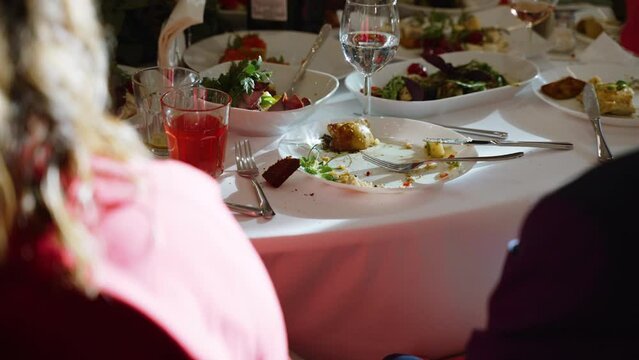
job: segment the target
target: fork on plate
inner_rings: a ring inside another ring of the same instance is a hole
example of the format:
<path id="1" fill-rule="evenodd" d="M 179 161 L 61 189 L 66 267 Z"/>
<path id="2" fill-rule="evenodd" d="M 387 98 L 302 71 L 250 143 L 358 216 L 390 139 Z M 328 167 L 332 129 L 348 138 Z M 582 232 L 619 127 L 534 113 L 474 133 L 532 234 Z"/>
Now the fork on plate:
<path id="1" fill-rule="evenodd" d="M 249 141 L 245 139 L 236 143 L 234 148 L 235 152 L 235 157 L 237 168 L 237 173 L 242 177 L 250 179 L 255 189 L 259 199 L 259 208 L 261 209 L 263 218 L 269 218 L 274 217 L 275 213 L 269 203 L 257 179 L 259 175 L 259 171 L 255 161 Z"/>
<path id="2" fill-rule="evenodd" d="M 361 153 L 363 159 L 371 163 L 394 172 L 408 172 L 426 163 L 433 162 L 444 162 L 467 161 L 496 161 L 507 160 L 521 157 L 525 154 L 522 152 L 509 153 L 504 155 L 490 156 L 463 157 L 443 158 L 431 158 L 416 162 L 402 163 L 397 163 L 391 162 L 378 158 L 372 156 L 362 151 Z"/>

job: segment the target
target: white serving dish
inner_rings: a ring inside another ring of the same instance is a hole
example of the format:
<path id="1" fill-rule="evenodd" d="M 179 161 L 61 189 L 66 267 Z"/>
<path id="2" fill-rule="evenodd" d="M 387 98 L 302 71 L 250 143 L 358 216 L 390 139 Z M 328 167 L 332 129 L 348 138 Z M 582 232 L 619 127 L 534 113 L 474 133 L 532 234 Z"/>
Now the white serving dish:
<path id="1" fill-rule="evenodd" d="M 493 89 L 442 99 L 422 101 L 406 101 L 392 100 L 374 97 L 371 100 L 371 112 L 375 115 L 383 115 L 417 119 L 423 119 L 428 116 L 446 113 L 475 106 L 501 101 L 512 97 L 530 83 L 539 73 L 538 67 L 528 60 L 501 53 L 489 52 L 464 51 L 441 54 L 442 58 L 453 65 L 463 65 L 474 59 L 491 65 L 495 70 L 504 75 L 511 85 Z M 382 87 L 394 76 L 406 73 L 406 69 L 411 63 L 418 62 L 426 66 L 429 74 L 440 71 L 422 59 L 413 59 L 389 64 L 373 75 L 372 85 Z M 353 93 L 364 107 L 367 98 L 361 93 L 364 83 L 364 78 L 360 73 L 352 72 L 345 80 L 346 87 Z"/>
<path id="2" fill-rule="evenodd" d="M 339 81 L 336 77 L 330 74 L 312 70 L 307 70 L 304 76 L 295 87 L 294 93 L 301 97 L 308 97 L 312 104 L 299 109 L 282 111 L 260 111 L 243 109 L 232 107 L 230 113 L 229 124 L 230 130 L 249 136 L 272 136 L 281 135 L 289 129 L 302 123 L 312 115 L 320 104 L 330 97 L 338 89 Z M 277 93 L 281 93 L 289 86 L 298 67 L 289 65 L 270 63 L 262 63 L 262 69 L 273 71 L 271 79 Z M 232 62 L 225 62 L 200 72 L 201 76 L 216 78 L 228 71 Z"/>

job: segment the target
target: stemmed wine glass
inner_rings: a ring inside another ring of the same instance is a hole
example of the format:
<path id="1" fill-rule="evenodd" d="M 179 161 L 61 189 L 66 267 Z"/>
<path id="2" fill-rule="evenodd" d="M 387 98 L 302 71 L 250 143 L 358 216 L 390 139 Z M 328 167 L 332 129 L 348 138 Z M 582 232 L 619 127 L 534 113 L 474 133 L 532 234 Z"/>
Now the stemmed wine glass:
<path id="1" fill-rule="evenodd" d="M 532 47 L 532 38 L 533 26 L 537 25 L 552 15 L 558 0 L 509 0 L 511 13 L 527 24 L 525 25 L 528 30 L 529 35 L 528 46 Z"/>
<path id="2" fill-rule="evenodd" d="M 364 75 L 364 88 L 366 99 L 366 105 L 363 111 L 364 115 L 369 115 L 371 111 L 371 76 L 383 67 L 395 56 L 399 43 L 400 34 L 398 9 L 396 4 L 397 0 L 346 0 L 342 15 L 339 38 L 345 58 L 356 70 Z"/>

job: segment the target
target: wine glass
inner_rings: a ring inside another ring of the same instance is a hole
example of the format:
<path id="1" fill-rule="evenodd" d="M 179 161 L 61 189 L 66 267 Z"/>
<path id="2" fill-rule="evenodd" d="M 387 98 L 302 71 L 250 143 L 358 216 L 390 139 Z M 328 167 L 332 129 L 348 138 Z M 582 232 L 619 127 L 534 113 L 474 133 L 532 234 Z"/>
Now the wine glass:
<path id="1" fill-rule="evenodd" d="M 525 23 L 529 34 L 528 46 L 532 48 L 533 37 L 532 39 L 533 26 L 534 26 L 542 22 L 551 16 L 558 1 L 559 0 L 509 0 L 511 13 Z"/>
<path id="2" fill-rule="evenodd" d="M 346 60 L 359 72 L 364 75 L 364 88 L 366 99 L 366 105 L 363 110 L 364 115 L 369 115 L 371 111 L 371 76 L 383 67 L 395 56 L 399 43 L 400 34 L 398 9 L 396 4 L 397 0 L 346 0 L 341 20 L 339 37 Z"/>

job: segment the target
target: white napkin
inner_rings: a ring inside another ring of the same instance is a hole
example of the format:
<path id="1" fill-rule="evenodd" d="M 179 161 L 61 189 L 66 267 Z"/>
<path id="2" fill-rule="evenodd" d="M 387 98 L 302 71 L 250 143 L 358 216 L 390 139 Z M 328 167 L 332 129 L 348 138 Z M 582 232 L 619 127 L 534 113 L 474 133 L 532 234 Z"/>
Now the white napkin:
<path id="1" fill-rule="evenodd" d="M 158 66 L 170 66 L 170 58 L 176 36 L 182 34 L 184 30 L 193 25 L 198 24 L 203 22 L 203 16 L 206 0 L 178 0 L 177 3 L 161 31 L 158 41 Z"/>
<path id="2" fill-rule="evenodd" d="M 577 57 L 579 61 L 585 63 L 611 63 L 630 66 L 635 66 L 639 65 L 639 59 L 626 50 L 617 42 L 612 39 L 609 35 L 603 32 L 581 53 Z"/>

